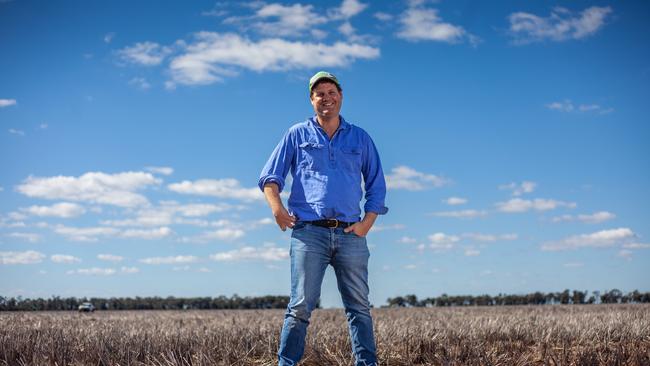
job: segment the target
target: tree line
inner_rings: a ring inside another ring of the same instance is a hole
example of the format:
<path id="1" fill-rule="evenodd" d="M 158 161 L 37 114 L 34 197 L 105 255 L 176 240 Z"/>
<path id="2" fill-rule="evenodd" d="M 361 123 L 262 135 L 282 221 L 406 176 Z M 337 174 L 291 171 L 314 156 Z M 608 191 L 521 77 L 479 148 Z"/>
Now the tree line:
<path id="1" fill-rule="evenodd" d="M 283 309 L 287 307 L 289 300 L 289 296 L 277 296 L 271 295 L 256 297 L 241 297 L 236 294 L 232 296 L 182 298 L 178 297 L 119 297 L 105 298 L 93 297 L 89 298 L 85 297 L 81 298 L 72 297 L 64 298 L 55 295 L 48 299 L 39 298 L 33 299 L 19 297 L 15 298 L 0 297 L 0 311 L 36 311 L 77 310 L 80 304 L 87 302 L 92 303 L 97 310 L 176 310 L 199 309 Z"/>
<path id="2" fill-rule="evenodd" d="M 560 304 L 585 304 L 650 303 L 650 292 L 641 293 L 637 289 L 626 294 L 617 289 L 602 292 L 594 290 L 590 296 L 588 291 L 571 290 L 567 289 L 561 292 L 536 292 L 522 295 L 500 294 L 495 296 L 487 295 L 452 295 L 442 294 L 441 296 L 418 299 L 416 295 L 411 294 L 387 299 L 387 307 L 423 307 L 446 306 L 489 306 L 512 305 L 537 305 Z"/>

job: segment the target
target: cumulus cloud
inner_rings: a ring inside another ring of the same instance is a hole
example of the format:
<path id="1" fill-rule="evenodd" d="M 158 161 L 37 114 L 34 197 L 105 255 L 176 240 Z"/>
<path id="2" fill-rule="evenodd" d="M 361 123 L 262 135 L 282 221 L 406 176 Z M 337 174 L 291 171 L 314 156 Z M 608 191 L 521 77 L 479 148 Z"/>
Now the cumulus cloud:
<path id="1" fill-rule="evenodd" d="M 348 19 L 357 15 L 362 12 L 367 8 L 368 4 L 363 3 L 357 0 L 343 0 L 340 6 L 329 10 L 328 14 L 332 20 L 342 19 Z"/>
<path id="2" fill-rule="evenodd" d="M 0 99 L 0 108 L 2 108 L 12 106 L 17 104 L 17 101 L 14 99 Z"/>
<path id="3" fill-rule="evenodd" d="M 132 274 L 139 273 L 140 271 L 140 269 L 136 267 L 129 267 L 123 266 L 120 268 L 120 272 L 124 274 Z"/>
<path id="4" fill-rule="evenodd" d="M 161 227 L 154 229 L 131 229 L 121 232 L 119 236 L 123 238 L 136 238 L 140 239 L 149 240 L 161 239 L 169 236 L 174 232 L 168 227 Z"/>
<path id="5" fill-rule="evenodd" d="M 37 242 L 41 239 L 41 235 L 34 233 L 14 232 L 8 234 L 9 237 L 16 238 L 27 241 L 33 243 Z"/>
<path id="6" fill-rule="evenodd" d="M 81 275 L 102 276 L 108 276 L 116 274 L 116 270 L 112 268 L 103 268 L 93 267 L 91 268 L 83 268 L 74 270 L 70 270 L 65 273 L 71 275 Z"/>
<path id="7" fill-rule="evenodd" d="M 152 173 L 156 174 L 169 175 L 173 174 L 174 170 L 172 167 L 167 167 L 151 166 L 147 166 L 149 167 L 145 167 L 145 170 Z"/>
<path id="8" fill-rule="evenodd" d="M 113 262 L 119 262 L 123 260 L 124 258 L 121 256 L 109 254 L 98 254 L 97 257 L 99 260 Z"/>
<path id="9" fill-rule="evenodd" d="M 58 225 L 54 227 L 54 232 L 61 235 L 65 236 L 69 239 L 75 241 L 90 242 L 94 242 L 98 241 L 98 237 L 107 237 L 116 236 L 121 232 L 115 228 L 107 227 L 71 227 L 63 225 Z"/>
<path id="10" fill-rule="evenodd" d="M 160 264 L 176 264 L 193 263 L 199 261 L 199 257 L 188 255 L 183 256 L 182 254 L 178 256 L 158 257 L 152 257 L 140 259 L 139 262 L 147 264 L 157 265 Z"/>
<path id="11" fill-rule="evenodd" d="M 396 224 L 388 225 L 376 224 L 371 228 L 371 232 L 378 232 L 390 230 L 402 230 L 406 228 L 406 226 L 402 224 Z"/>
<path id="12" fill-rule="evenodd" d="M 31 250 L 21 252 L 9 251 L 0 251 L 0 264 L 30 264 L 41 263 L 46 256 L 42 253 Z"/>
<path id="13" fill-rule="evenodd" d="M 592 214 L 569 215 L 563 215 L 554 217 L 550 220 L 553 222 L 568 222 L 577 221 L 585 223 L 594 224 L 600 223 L 614 219 L 616 216 L 615 214 L 605 211 L 600 211 Z"/>
<path id="14" fill-rule="evenodd" d="M 417 241 L 417 239 L 410 237 L 406 236 L 402 236 L 398 241 L 399 243 L 408 244 L 416 243 Z"/>
<path id="15" fill-rule="evenodd" d="M 422 41 L 435 41 L 451 43 L 458 43 L 466 39 L 473 43 L 477 42 L 478 38 L 468 33 L 463 27 L 444 22 L 438 14 L 438 10 L 424 7 L 421 2 L 412 2 L 409 6 L 399 17 L 399 22 L 401 27 L 397 33 L 397 37 L 413 42 Z"/>
<path id="16" fill-rule="evenodd" d="M 496 203 L 497 209 L 502 212 L 511 213 L 517 213 L 526 212 L 531 210 L 542 211 L 552 210 L 560 207 L 575 208 L 577 203 L 571 202 L 567 202 L 550 199 L 542 199 L 526 200 L 518 198 L 515 198 L 508 201 Z"/>
<path id="17" fill-rule="evenodd" d="M 518 237 L 518 235 L 514 233 L 502 234 L 495 234 L 473 233 L 463 233 L 462 236 L 469 239 L 476 241 L 485 242 L 508 241 L 516 240 Z"/>
<path id="18" fill-rule="evenodd" d="M 450 235 L 440 232 L 428 236 L 429 242 L 429 247 L 436 250 L 443 250 L 452 249 L 456 244 L 456 243 L 460 241 L 460 237 L 454 235 Z"/>
<path id="19" fill-rule="evenodd" d="M 499 188 L 501 190 L 510 190 L 513 196 L 520 196 L 526 193 L 531 193 L 536 189 L 537 183 L 530 181 L 524 181 L 520 183 L 512 182 L 508 184 L 500 185 Z"/>
<path id="20" fill-rule="evenodd" d="M 444 200 L 443 201 L 443 202 L 449 205 L 462 205 L 467 203 L 469 201 L 465 198 L 457 197 L 450 197 Z"/>
<path id="21" fill-rule="evenodd" d="M 465 219 L 469 219 L 478 217 L 482 217 L 487 215 L 487 211 L 483 210 L 467 209 L 468 210 L 445 211 L 432 212 L 432 216 L 443 217 L 456 218 Z"/>
<path id="22" fill-rule="evenodd" d="M 580 104 L 577 106 L 574 105 L 571 100 L 566 99 L 566 100 L 559 102 L 553 102 L 546 105 L 546 108 L 557 111 L 570 113 L 571 112 L 589 113 L 606 114 L 613 112 L 614 110 L 613 108 L 603 107 L 597 104 Z"/>
<path id="23" fill-rule="evenodd" d="M 391 174 L 386 175 L 386 183 L 388 189 L 403 189 L 411 191 L 419 191 L 431 188 L 444 186 L 450 183 L 447 179 L 430 174 L 419 172 L 412 168 L 405 166 L 397 166 L 391 170 Z"/>
<path id="24" fill-rule="evenodd" d="M 172 88 L 174 83 L 192 85 L 210 84 L 221 81 L 225 78 L 236 75 L 241 68 L 257 72 L 272 71 L 284 71 L 296 69 L 311 69 L 321 67 L 333 67 L 346 66 L 358 59 L 374 59 L 379 57 L 380 49 L 362 44 L 339 42 L 329 45 L 322 43 L 315 43 L 285 40 L 280 38 L 268 38 L 257 41 L 253 41 L 239 34 L 231 33 L 199 32 L 194 35 L 194 41 L 188 45 L 181 54 L 172 59 L 170 63 L 170 70 L 173 82 L 167 86 Z"/>
<path id="25" fill-rule="evenodd" d="M 260 3 L 253 16 L 233 16 L 225 19 L 223 23 L 238 24 L 247 27 L 251 27 L 260 33 L 265 35 L 298 37 L 304 34 L 311 28 L 317 25 L 327 22 L 326 18 L 315 13 L 312 5 L 305 5 L 299 4 L 285 5 L 277 3 L 267 4 Z"/>
<path id="26" fill-rule="evenodd" d="M 134 45 L 117 51 L 117 55 L 125 62 L 147 66 L 154 66 L 158 65 L 172 52 L 171 48 L 159 45 L 158 43 L 152 42 L 141 42 Z"/>
<path id="27" fill-rule="evenodd" d="M 559 241 L 549 242 L 542 244 L 541 249 L 545 251 L 560 251 L 591 247 L 594 248 L 611 247 L 615 245 L 620 244 L 625 241 L 636 237 L 636 235 L 630 228 L 619 228 L 615 229 L 604 230 L 588 234 L 577 235 L 568 237 Z"/>
<path id="28" fill-rule="evenodd" d="M 52 262 L 59 263 L 63 263 L 67 264 L 81 262 L 81 258 L 75 257 L 71 255 L 55 254 L 56 255 L 51 255 L 50 259 Z"/>
<path id="29" fill-rule="evenodd" d="M 139 172 L 126 172 L 114 174 L 108 174 L 100 172 L 88 172 L 79 177 L 68 176 L 38 177 L 29 176 L 21 185 L 17 186 L 17 190 L 24 195 L 35 198 L 54 199 L 113 205 L 123 207 L 134 207 L 150 204 L 144 196 L 134 192 L 147 187 L 160 184 L 161 180 L 149 173 Z"/>
<path id="30" fill-rule="evenodd" d="M 548 17 L 541 17 L 533 14 L 522 12 L 511 13 L 508 18 L 510 23 L 510 32 L 514 40 L 515 44 L 524 44 L 548 40 L 553 41 L 559 41 L 583 39 L 594 34 L 605 25 L 605 20 L 612 12 L 612 7 L 604 7 L 592 6 L 577 14 L 565 8 L 558 7 L 554 8 Z"/>
<path id="31" fill-rule="evenodd" d="M 476 256 L 480 255 L 480 251 L 476 249 L 470 248 L 466 249 L 465 248 L 464 255 L 467 256 Z"/>
<path id="32" fill-rule="evenodd" d="M 180 240 L 183 242 L 192 243 L 205 243 L 210 242 L 216 240 L 231 241 L 242 237 L 245 235 L 245 231 L 241 229 L 235 228 L 223 228 L 217 230 L 205 232 L 196 236 L 190 237 L 184 237 Z"/>
<path id="33" fill-rule="evenodd" d="M 238 180 L 230 178 L 225 179 L 203 179 L 195 181 L 183 181 L 179 183 L 168 184 L 168 189 L 177 193 L 186 194 L 209 196 L 224 198 L 236 199 L 246 201 L 263 200 L 264 196 L 257 187 L 251 188 L 242 188 Z"/>
<path id="34" fill-rule="evenodd" d="M 151 85 L 145 78 L 141 77 L 133 77 L 128 83 L 128 84 L 133 86 L 142 90 L 146 90 L 150 89 Z"/>
<path id="35" fill-rule="evenodd" d="M 31 215 L 43 217 L 46 216 L 51 217 L 70 218 L 79 216 L 85 213 L 86 211 L 83 207 L 79 205 L 74 203 L 63 202 L 49 206 L 32 206 L 25 208 L 21 208 L 20 210 Z"/>
<path id="36" fill-rule="evenodd" d="M 289 251 L 285 248 L 280 248 L 271 246 L 258 248 L 259 247 L 253 247 L 248 246 L 238 249 L 217 253 L 210 255 L 210 259 L 217 261 L 223 261 L 227 262 L 249 260 L 274 261 L 280 261 L 289 258 Z"/>
<path id="37" fill-rule="evenodd" d="M 19 130 L 12 128 L 11 128 L 7 131 L 11 134 L 17 135 L 20 136 L 25 136 L 25 132 L 23 130 Z"/>
<path id="38" fill-rule="evenodd" d="M 622 245 L 623 248 L 628 249 L 650 249 L 650 243 L 638 243 L 634 242 L 636 243 L 627 243 Z"/>

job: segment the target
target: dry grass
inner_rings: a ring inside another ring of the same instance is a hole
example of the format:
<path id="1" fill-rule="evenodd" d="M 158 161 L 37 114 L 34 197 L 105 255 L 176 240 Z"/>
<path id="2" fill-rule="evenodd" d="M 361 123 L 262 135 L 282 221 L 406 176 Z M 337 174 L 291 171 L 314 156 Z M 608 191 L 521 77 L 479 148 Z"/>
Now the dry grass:
<path id="1" fill-rule="evenodd" d="M 591 306 L 553 306 L 408 309 L 378 309 L 373 311 L 380 365 L 650 365 L 650 305 Z M 0 313 L 0 365 L 270 365 L 275 363 L 283 310 L 231 311 L 131 311 L 82 314 L 67 312 Z M 342 310 L 318 310 L 313 314 L 305 357 L 300 365 L 352 365 L 352 359 L 346 324 Z"/>

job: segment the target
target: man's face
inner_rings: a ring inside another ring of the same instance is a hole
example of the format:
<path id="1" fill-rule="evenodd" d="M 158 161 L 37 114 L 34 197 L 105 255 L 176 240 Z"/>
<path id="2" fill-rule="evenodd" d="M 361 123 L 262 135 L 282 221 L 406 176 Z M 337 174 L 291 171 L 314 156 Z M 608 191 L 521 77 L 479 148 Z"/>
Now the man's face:
<path id="1" fill-rule="evenodd" d="M 326 119 L 339 116 L 342 100 L 342 93 L 339 91 L 334 83 L 325 81 L 318 84 L 312 89 L 310 100 L 316 114 L 321 117 Z"/>

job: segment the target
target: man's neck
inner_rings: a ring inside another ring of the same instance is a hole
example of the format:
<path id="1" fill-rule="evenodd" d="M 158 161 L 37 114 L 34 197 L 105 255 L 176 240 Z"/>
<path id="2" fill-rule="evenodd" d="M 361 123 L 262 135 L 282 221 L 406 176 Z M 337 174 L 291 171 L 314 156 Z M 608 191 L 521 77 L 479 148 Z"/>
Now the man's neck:
<path id="1" fill-rule="evenodd" d="M 340 117 L 338 114 L 336 117 L 328 118 L 327 119 L 317 115 L 317 120 L 319 124 L 327 134 L 329 138 L 333 138 L 332 137 L 338 128 L 340 124 Z"/>

